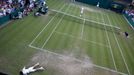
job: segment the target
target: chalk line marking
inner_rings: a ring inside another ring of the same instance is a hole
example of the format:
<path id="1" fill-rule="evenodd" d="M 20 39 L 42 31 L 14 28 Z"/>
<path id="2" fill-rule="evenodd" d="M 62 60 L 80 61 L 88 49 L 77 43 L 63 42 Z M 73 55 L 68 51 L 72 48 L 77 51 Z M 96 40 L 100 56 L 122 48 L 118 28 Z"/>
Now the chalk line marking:
<path id="1" fill-rule="evenodd" d="M 101 23 L 102 22 L 97 22 L 93 20 L 85 19 L 85 21 L 87 21 L 99 24 L 103 26 L 107 26 L 112 27 L 117 29 L 121 29 L 119 27 L 107 24 Z M 52 9 L 49 10 L 55 12 L 56 12 L 69 16 L 82 20 L 83 20 L 83 18 L 73 15 L 60 11 Z"/>
<path id="2" fill-rule="evenodd" d="M 29 47 L 34 49 L 39 50 L 41 51 L 50 53 L 56 55 L 63 57 L 69 57 L 58 53 L 52 52 L 48 50 L 40 48 L 30 45 L 29 46 Z M 108 68 L 104 67 L 98 65 L 92 64 L 94 66 L 98 68 L 99 68 L 109 71 L 123 75 L 129 75 L 127 74 L 113 70 Z M 80 62 L 84 62 L 76 58 L 72 58 L 75 60 Z"/>
<path id="3" fill-rule="evenodd" d="M 114 36 L 115 39 L 117 44 L 122 57 L 125 64 L 127 70 L 129 74 L 130 75 L 132 74 L 130 72 L 128 66 L 126 62 L 125 57 L 122 51 L 122 48 L 121 48 L 117 38 L 114 32 L 113 31 Z M 110 22 L 109 16 L 107 16 L 110 23 L 111 25 L 111 20 Z M 113 30 L 113 28 L 111 29 Z M 115 22 L 115 21 L 114 20 L 114 22 Z"/>
<path id="4" fill-rule="evenodd" d="M 44 43 L 42 47 L 43 49 L 44 47 L 48 42 L 52 36 L 56 29 L 59 25 L 63 19 L 65 15 L 64 14 L 56 25 L 55 27 L 47 39 Z M 69 9 L 70 5 L 67 6 L 69 7 L 65 10 L 67 11 Z"/>
<path id="5" fill-rule="evenodd" d="M 105 31 L 107 38 L 108 43 L 110 48 L 110 51 L 112 58 L 115 70 L 117 71 L 117 67 L 115 61 L 112 49 L 109 36 L 107 31 L 105 26 Z M 103 15 L 102 16 L 104 24 L 105 23 Z"/>
<path id="6" fill-rule="evenodd" d="M 56 16 L 58 13 L 56 13 L 47 24 L 37 35 L 32 41 L 30 44 L 30 45 L 34 44 L 32 43 L 35 42 L 35 41 L 41 34 L 46 28 L 53 20 Z M 59 9 L 61 10 L 66 6 L 64 5 Z"/>
<path id="7" fill-rule="evenodd" d="M 83 38 L 84 30 L 85 18 L 82 25 L 81 37 L 81 40 Z"/>
<path id="8" fill-rule="evenodd" d="M 134 30 L 134 29 L 133 25 L 129 22 L 125 16 L 123 14 L 123 16 L 125 19 L 129 24 L 133 30 Z"/>
<path id="9" fill-rule="evenodd" d="M 85 14 L 84 13 L 82 15 L 84 19 L 83 20 L 82 28 L 81 35 L 81 40 L 83 37 L 84 32 L 83 34 L 84 30 L 85 18 Z M 85 9 L 84 7 L 83 13 L 84 11 Z M 80 12 L 81 12 L 81 11 L 80 10 Z"/>

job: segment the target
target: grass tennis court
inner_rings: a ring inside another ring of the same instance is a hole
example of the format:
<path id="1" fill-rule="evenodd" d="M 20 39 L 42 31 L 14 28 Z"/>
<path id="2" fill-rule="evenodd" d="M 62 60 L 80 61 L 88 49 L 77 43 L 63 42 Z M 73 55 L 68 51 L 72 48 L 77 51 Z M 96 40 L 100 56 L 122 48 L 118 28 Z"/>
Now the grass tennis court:
<path id="1" fill-rule="evenodd" d="M 133 48 L 134 42 L 134 31 L 129 25 L 123 16 L 119 14 L 112 12 L 112 11 L 94 7 L 94 6 L 85 5 L 83 4 L 70 2 L 69 0 L 47 0 L 48 5 L 50 10 L 46 15 L 38 17 L 34 17 L 32 13 L 29 16 L 19 20 L 12 21 L 0 30 L 0 67 L 0 71 L 8 73 L 12 75 L 18 75 L 19 71 L 24 67 L 22 66 L 28 66 L 35 63 L 40 62 L 46 69 L 46 71 L 33 73 L 33 75 L 134 75 L 134 62 L 133 58 L 134 46 Z M 130 33 L 130 38 L 126 38 L 121 32 L 126 32 Z M 80 10 L 82 6 L 85 8 L 84 13 L 80 18 Z M 86 61 L 86 67 L 83 68 L 83 63 L 85 64 Z"/>

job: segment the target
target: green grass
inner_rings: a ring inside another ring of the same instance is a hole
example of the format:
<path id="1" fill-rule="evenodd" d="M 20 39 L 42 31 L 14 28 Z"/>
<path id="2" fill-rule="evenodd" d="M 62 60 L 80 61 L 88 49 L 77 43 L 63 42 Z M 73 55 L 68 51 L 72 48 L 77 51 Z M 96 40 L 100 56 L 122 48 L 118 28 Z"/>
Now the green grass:
<path id="1" fill-rule="evenodd" d="M 115 60 L 116 68 L 117 66 L 117 71 L 122 72 L 128 74 L 127 66 L 129 70 L 131 75 L 133 75 L 134 65 L 133 55 L 134 49 L 133 45 L 134 43 L 134 35 L 129 38 L 133 38 L 132 39 L 128 39 L 123 36 L 124 35 L 119 35 L 115 33 L 112 31 L 108 31 L 104 29 L 94 28 L 96 27 L 91 27 L 91 25 L 95 25 L 97 23 L 92 23 L 83 25 L 84 20 L 75 19 L 59 13 L 57 14 L 54 12 L 49 11 L 49 13 L 44 16 L 36 17 L 36 18 L 31 15 L 22 19 L 13 21 L 6 26 L 0 30 L 0 64 L 0 71 L 10 73 L 8 74 L 14 75 L 18 75 L 19 70 L 21 70 L 25 65 L 29 65 L 34 54 L 35 54 L 40 50 L 34 49 L 28 46 L 31 42 L 31 45 L 35 47 L 49 50 L 49 51 L 61 54 L 65 52 L 65 51 L 70 52 L 76 52 L 76 56 L 79 58 L 80 56 L 83 52 L 89 56 L 93 63 L 93 64 L 101 66 L 115 70 L 115 68 L 113 59 Z M 120 27 L 122 32 L 128 31 L 130 34 L 134 32 L 130 27 L 126 20 L 124 19 L 123 15 L 118 14 L 113 12 L 98 8 L 94 9 L 92 9 L 96 7 L 88 6 L 86 10 L 84 12 L 84 17 L 87 19 L 106 24 Z M 48 5 L 50 9 L 54 9 L 59 10 L 63 5 L 64 7 L 59 11 L 62 11 L 79 17 L 80 13 L 80 9 L 81 5 L 71 4 L 66 3 L 62 0 L 47 0 Z M 32 75 L 55 75 L 55 71 L 49 69 L 46 71 L 35 73 Z M 43 31 L 41 30 L 45 27 L 46 27 Z M 52 17 L 54 19 L 51 21 Z M 35 39 L 34 43 L 32 41 Z M 96 25 L 100 25 L 102 24 L 98 24 Z M 41 34 L 38 33 L 41 32 Z M 39 35 L 38 37 L 36 36 Z M 112 56 L 113 53 L 113 58 Z"/>

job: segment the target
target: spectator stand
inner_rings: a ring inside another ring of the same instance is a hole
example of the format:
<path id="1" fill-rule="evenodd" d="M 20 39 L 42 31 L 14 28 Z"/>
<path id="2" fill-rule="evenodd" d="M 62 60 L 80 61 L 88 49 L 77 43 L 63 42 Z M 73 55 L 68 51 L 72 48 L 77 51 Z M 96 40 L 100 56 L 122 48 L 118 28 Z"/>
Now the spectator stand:
<path id="1" fill-rule="evenodd" d="M 134 5 L 130 4 L 131 5 L 127 5 L 129 6 L 125 9 L 123 13 L 124 13 L 124 16 L 130 24 L 133 29 L 134 29 Z"/>
<path id="2" fill-rule="evenodd" d="M 31 1 L 31 0 L 27 3 L 28 2 L 23 2 L 26 0 L 18 0 L 20 1 L 16 0 L 11 1 L 13 0 L 5 0 L 7 1 L 4 0 L 0 0 L 0 26 L 9 21 L 10 20 L 15 19 L 19 19 L 25 16 L 26 16 L 36 8 L 38 4 L 39 3 L 35 1 Z"/>

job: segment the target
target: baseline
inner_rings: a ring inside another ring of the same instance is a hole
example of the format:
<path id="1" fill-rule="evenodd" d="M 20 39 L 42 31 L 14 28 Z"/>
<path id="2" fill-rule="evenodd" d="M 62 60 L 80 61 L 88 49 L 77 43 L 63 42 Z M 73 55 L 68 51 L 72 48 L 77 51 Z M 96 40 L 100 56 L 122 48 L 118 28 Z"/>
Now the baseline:
<path id="1" fill-rule="evenodd" d="M 40 48 L 30 45 L 29 46 L 29 47 L 34 49 L 39 50 L 41 51 L 50 53 L 56 55 L 63 57 L 69 57 L 58 53 L 52 52 L 48 50 Z M 116 73 L 123 75 L 127 75 L 129 74 L 124 74 L 126 73 L 116 71 L 109 68 L 103 67 L 98 65 L 92 64 L 94 66 L 102 69 Z M 76 58 L 72 58 L 75 60 L 79 62 L 84 62 L 81 60 Z"/>

